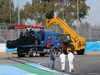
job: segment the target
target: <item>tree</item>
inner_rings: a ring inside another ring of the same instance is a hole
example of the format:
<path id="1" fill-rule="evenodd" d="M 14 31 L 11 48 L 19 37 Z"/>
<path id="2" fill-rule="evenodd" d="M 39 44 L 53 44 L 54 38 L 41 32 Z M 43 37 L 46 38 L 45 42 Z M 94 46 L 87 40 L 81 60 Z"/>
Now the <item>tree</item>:
<path id="1" fill-rule="evenodd" d="M 14 5 L 12 1 L 13 0 L 0 0 L 0 23 L 10 23 L 10 15 L 11 13 L 14 9 Z M 8 1 L 11 1 L 11 9 L 10 6 L 10 2 Z"/>
<path id="2" fill-rule="evenodd" d="M 12 23 L 18 23 L 18 7 L 16 7 L 14 11 L 12 13 Z"/>
<path id="3" fill-rule="evenodd" d="M 56 9 L 55 9 L 57 12 L 59 12 L 57 17 L 61 17 L 61 19 L 63 19 L 65 22 L 67 22 L 70 26 L 74 21 L 77 20 L 77 1 L 76 0 L 65 0 L 62 2 L 62 4 L 59 4 L 59 0 Z M 84 19 L 85 18 L 85 16 L 89 15 L 87 14 L 89 9 L 89 6 L 86 5 L 85 0 L 79 0 L 78 4 L 79 3 L 79 6 L 78 6 L 79 7 L 79 19 L 81 21 L 81 19 Z M 57 9 L 59 7 L 59 9 Z M 61 10 L 61 9 L 63 9 Z M 58 10 L 60 10 L 58 11 Z M 56 9 L 57 9 L 57 10 Z"/>
<path id="4" fill-rule="evenodd" d="M 32 5 L 28 3 L 27 2 L 24 9 L 25 15 L 26 16 L 22 16 L 26 19 L 29 18 L 32 20 L 33 19 L 38 23 L 44 23 L 45 25 L 45 19 L 48 18 L 53 18 L 55 15 L 53 14 L 56 14 L 56 17 L 58 17 L 65 21 L 66 22 L 70 25 L 72 25 L 72 24 L 76 19 L 77 21 L 77 1 L 75 0 L 32 0 Z M 85 16 L 89 15 L 88 14 L 88 12 L 90 8 L 91 7 L 87 6 L 85 2 L 87 0 L 79 0 L 79 19 L 80 21 L 85 18 Z"/>

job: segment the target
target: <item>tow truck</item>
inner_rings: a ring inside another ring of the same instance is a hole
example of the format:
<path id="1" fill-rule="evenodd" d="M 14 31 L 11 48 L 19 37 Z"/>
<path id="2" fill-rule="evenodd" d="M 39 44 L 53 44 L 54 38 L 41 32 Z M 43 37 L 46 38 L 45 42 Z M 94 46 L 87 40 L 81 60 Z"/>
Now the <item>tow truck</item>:
<path id="1" fill-rule="evenodd" d="M 40 56 L 45 56 L 45 54 L 49 54 L 53 46 L 55 47 L 56 51 L 57 52 L 61 50 L 62 50 L 62 45 L 61 47 L 62 43 L 61 45 L 61 40 L 67 38 L 65 39 L 70 41 L 70 36 L 68 35 L 64 36 L 61 38 L 60 34 L 57 32 L 55 32 L 45 31 L 43 26 L 39 25 L 34 26 L 36 25 L 30 25 L 28 26 L 34 29 L 35 33 L 37 33 L 39 41 L 37 42 L 39 42 L 38 45 L 35 41 L 35 43 L 31 43 L 31 44 L 27 42 L 28 37 L 29 38 L 28 36 L 25 40 L 25 36 L 24 38 L 20 38 L 20 36 L 18 39 L 14 40 L 8 40 L 6 44 L 7 48 L 9 49 L 13 48 L 17 48 L 17 52 L 12 54 L 17 54 L 19 58 L 20 57 L 25 57 L 25 55 L 29 55 L 29 57 L 32 57 L 38 55 L 36 54 L 40 54 Z M 41 32 L 39 31 L 44 30 L 44 43 L 41 43 Z M 34 41 L 34 37 L 31 41 L 31 42 Z M 29 29 L 31 28 L 27 28 Z"/>

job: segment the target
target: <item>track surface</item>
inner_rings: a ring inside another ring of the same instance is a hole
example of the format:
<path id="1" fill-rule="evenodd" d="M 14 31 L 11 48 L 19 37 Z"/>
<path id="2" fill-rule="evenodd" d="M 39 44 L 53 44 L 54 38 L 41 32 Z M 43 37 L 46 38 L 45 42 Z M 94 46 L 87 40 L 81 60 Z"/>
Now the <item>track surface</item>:
<path id="1" fill-rule="evenodd" d="M 75 59 L 74 64 L 75 72 L 71 73 L 68 72 L 68 62 L 66 57 L 66 68 L 65 73 L 73 75 L 100 75 L 100 52 L 95 53 L 94 51 L 93 53 L 91 53 L 83 55 L 75 55 Z M 27 65 L 27 63 L 35 63 L 33 62 L 40 64 L 44 66 L 49 67 L 50 62 L 49 61 L 48 56 L 42 57 L 36 56 L 38 57 L 31 57 L 19 58 L 16 56 L 12 56 L 8 55 L 10 56 L 4 58 L 0 58 L 0 65 L 7 64 L 13 65 L 18 64 Z M 61 71 L 61 66 L 59 56 L 56 57 L 55 65 L 55 69 L 59 71 Z"/>

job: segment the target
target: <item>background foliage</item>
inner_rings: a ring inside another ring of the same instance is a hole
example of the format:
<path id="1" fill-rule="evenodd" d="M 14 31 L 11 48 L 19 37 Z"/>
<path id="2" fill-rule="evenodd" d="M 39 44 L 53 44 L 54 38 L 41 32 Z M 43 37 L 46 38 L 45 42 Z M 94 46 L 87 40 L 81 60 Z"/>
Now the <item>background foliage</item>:
<path id="1" fill-rule="evenodd" d="M 40 23 L 45 25 L 45 22 L 46 18 L 58 17 L 62 19 L 63 20 L 69 24 L 67 25 L 72 25 L 73 22 L 77 20 L 77 0 L 32 0 L 32 1 L 31 5 L 29 2 L 26 3 L 24 7 L 20 9 L 20 21 L 21 23 L 25 23 L 25 22 L 28 18 L 32 20 L 35 20 L 36 23 Z M 11 23 L 18 23 L 18 7 L 14 7 L 14 5 L 13 0 L 7 0 L 0 0 L 0 23 L 10 23 L 10 15 L 11 17 Z M 81 23 L 81 20 L 85 18 L 88 14 L 90 8 L 87 4 L 86 6 L 85 0 L 79 0 L 78 5 L 79 3 L 79 19 Z M 11 4 L 10 3 L 10 1 L 11 1 Z M 11 5 L 11 8 L 10 6 L 10 5 Z"/>

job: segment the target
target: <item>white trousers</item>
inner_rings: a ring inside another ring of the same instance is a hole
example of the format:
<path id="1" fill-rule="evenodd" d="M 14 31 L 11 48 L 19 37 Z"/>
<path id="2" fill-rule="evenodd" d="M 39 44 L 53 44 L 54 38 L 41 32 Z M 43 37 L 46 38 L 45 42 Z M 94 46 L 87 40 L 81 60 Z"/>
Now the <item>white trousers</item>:
<path id="1" fill-rule="evenodd" d="M 73 61 L 69 61 L 69 72 L 73 71 L 71 70 L 74 69 L 73 65 Z"/>
<path id="2" fill-rule="evenodd" d="M 62 70 L 62 71 L 65 70 L 65 62 L 61 62 Z"/>

